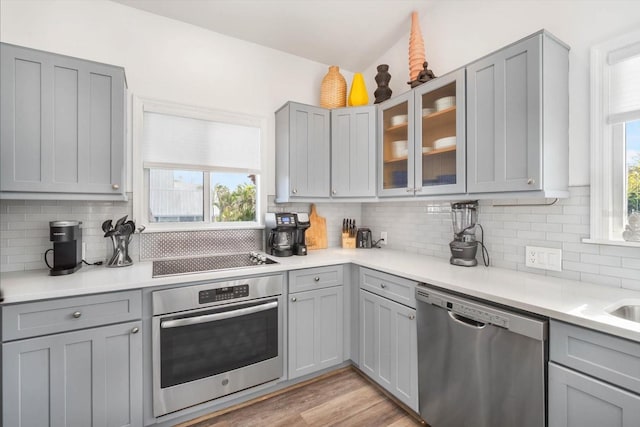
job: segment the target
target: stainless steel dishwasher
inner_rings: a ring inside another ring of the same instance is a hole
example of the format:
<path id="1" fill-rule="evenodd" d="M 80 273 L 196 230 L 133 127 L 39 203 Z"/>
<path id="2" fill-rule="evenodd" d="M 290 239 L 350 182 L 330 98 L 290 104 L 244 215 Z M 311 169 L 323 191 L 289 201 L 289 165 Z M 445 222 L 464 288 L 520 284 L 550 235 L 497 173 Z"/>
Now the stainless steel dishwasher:
<path id="1" fill-rule="evenodd" d="M 451 294 L 421 284 L 416 287 L 417 309 L 419 410 L 423 419 L 433 427 L 544 427 L 546 423 L 546 368 L 548 357 L 547 344 L 548 320 L 513 312 Z"/>

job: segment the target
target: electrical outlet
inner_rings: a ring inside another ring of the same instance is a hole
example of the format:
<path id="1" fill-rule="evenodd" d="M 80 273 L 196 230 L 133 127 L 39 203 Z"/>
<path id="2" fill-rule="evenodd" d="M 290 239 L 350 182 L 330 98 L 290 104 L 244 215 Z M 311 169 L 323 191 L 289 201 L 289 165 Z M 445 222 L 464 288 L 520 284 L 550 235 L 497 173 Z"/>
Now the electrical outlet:
<path id="1" fill-rule="evenodd" d="M 526 246 L 525 260 L 527 267 L 557 271 L 562 271 L 562 249 L 537 247 L 533 246 Z"/>
<path id="2" fill-rule="evenodd" d="M 388 242 L 387 237 L 387 233 L 386 231 L 382 231 L 380 235 L 380 240 L 381 238 L 380 244 L 385 245 L 387 245 Z"/>

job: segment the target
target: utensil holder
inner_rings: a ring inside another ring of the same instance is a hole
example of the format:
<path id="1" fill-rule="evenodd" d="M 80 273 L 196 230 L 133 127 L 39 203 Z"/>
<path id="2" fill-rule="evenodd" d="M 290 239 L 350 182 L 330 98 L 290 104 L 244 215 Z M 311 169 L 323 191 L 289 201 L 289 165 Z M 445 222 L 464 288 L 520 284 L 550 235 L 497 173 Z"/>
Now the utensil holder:
<path id="1" fill-rule="evenodd" d="M 342 233 L 342 247 L 344 248 L 351 249 L 355 249 L 356 247 L 356 238 L 354 237 L 349 237 L 349 233 Z"/>
<path id="2" fill-rule="evenodd" d="M 132 239 L 132 235 L 112 235 L 111 240 L 113 247 L 113 251 L 106 264 L 106 267 L 125 267 L 134 264 L 128 253 L 129 245 Z"/>

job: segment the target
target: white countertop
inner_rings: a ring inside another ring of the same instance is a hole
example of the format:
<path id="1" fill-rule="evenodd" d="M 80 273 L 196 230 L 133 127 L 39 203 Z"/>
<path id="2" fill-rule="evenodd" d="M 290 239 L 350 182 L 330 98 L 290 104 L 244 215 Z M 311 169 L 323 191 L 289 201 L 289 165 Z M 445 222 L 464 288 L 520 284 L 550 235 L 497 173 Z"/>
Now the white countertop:
<path id="1" fill-rule="evenodd" d="M 596 285 L 492 267 L 467 268 L 449 265 L 448 260 L 403 252 L 383 249 L 360 250 L 334 248 L 324 250 L 310 251 L 308 256 L 298 257 L 274 258 L 280 263 L 249 268 L 157 278 L 151 278 L 152 262 L 140 262 L 126 268 L 84 267 L 74 274 L 63 276 L 48 276 L 48 269 L 0 274 L 0 284 L 5 304 L 123 290 L 137 289 L 183 283 L 218 280 L 251 275 L 260 275 L 298 269 L 338 264 L 351 263 L 463 293 L 469 295 L 615 335 L 640 342 L 640 324 L 610 315 L 605 311 L 625 303 L 640 304 L 640 292 Z"/>

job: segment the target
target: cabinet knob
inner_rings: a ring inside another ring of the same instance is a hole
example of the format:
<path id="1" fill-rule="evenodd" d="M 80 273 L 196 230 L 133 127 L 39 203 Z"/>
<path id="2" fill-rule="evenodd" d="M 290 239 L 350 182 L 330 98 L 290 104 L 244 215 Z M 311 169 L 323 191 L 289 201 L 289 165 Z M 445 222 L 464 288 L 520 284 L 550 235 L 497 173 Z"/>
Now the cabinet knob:
<path id="1" fill-rule="evenodd" d="M 292 188 L 292 193 L 295 194 L 297 194 L 297 190 L 295 187 L 293 190 Z"/>
<path id="2" fill-rule="evenodd" d="M 414 192 L 414 188 L 407 188 L 406 191 L 407 192 L 409 193 Z"/>
<path id="3" fill-rule="evenodd" d="M 117 184 L 112 184 L 112 188 L 115 190 L 117 190 L 121 187 Z"/>
<path id="4" fill-rule="evenodd" d="M 82 314 L 80 311 L 77 311 L 73 313 L 72 316 L 77 319 L 78 318 L 80 318 Z"/>
<path id="5" fill-rule="evenodd" d="M 415 319 L 415 315 L 412 314 L 407 317 L 411 320 L 414 320 Z"/>
<path id="6" fill-rule="evenodd" d="M 135 327 L 131 329 L 131 333 L 134 334 L 138 333 L 139 332 L 139 328 L 137 327 Z"/>
<path id="7" fill-rule="evenodd" d="M 337 193 L 338 192 L 334 189 L 333 191 L 332 189 L 332 195 L 336 195 Z"/>
<path id="8" fill-rule="evenodd" d="M 383 289 L 387 288 L 386 287 L 386 284 L 383 283 L 379 286 Z"/>
<path id="9" fill-rule="evenodd" d="M 535 180 L 533 178 L 529 178 L 527 181 L 527 184 L 530 185 L 531 185 L 535 184 Z"/>
<path id="10" fill-rule="evenodd" d="M 319 282 L 320 280 L 321 279 L 317 276 L 313 278 L 315 279 L 314 280 L 315 282 Z"/>
<path id="11" fill-rule="evenodd" d="M 422 192 L 423 190 L 423 189 L 421 186 L 420 188 L 416 188 L 415 191 L 416 192 Z"/>
<path id="12" fill-rule="evenodd" d="M 296 297 L 292 297 L 291 300 L 292 302 L 296 302 L 297 300 L 297 298 Z"/>

